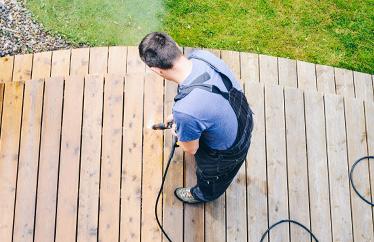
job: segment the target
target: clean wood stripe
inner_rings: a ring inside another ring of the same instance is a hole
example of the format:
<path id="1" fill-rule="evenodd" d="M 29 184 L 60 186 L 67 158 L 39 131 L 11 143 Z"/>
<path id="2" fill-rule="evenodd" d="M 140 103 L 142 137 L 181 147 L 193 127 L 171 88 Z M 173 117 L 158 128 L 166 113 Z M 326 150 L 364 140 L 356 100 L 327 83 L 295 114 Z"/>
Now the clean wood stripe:
<path id="1" fill-rule="evenodd" d="M 0 138 L 1 136 L 1 126 L 2 120 L 4 99 L 4 95 L 5 83 L 0 83 Z"/>
<path id="2" fill-rule="evenodd" d="M 316 79 L 316 75 L 315 64 L 302 61 L 297 61 L 298 84 L 298 88 L 302 90 L 316 90 L 317 88 Z"/>
<path id="3" fill-rule="evenodd" d="M 174 196 L 174 190 L 178 187 L 183 187 L 183 150 L 180 148 L 176 148 L 173 160 L 169 168 L 167 179 L 166 178 L 163 194 L 163 224 L 165 229 L 174 242 L 183 242 L 183 204 Z M 164 91 L 165 95 L 164 99 L 164 121 L 166 122 L 167 117 L 172 113 L 173 100 L 177 90 L 177 86 L 175 83 L 165 80 L 165 86 Z M 165 132 L 164 141 L 164 170 L 166 166 L 169 156 L 172 143 L 172 136 L 171 132 Z M 167 241 L 165 236 L 163 241 Z"/>
<path id="4" fill-rule="evenodd" d="M 52 59 L 51 76 L 54 77 L 65 77 L 69 75 L 70 73 L 70 58 L 71 60 L 70 54 L 71 54 L 70 50 L 60 50 L 56 51 L 53 51 L 52 54 Z"/>
<path id="5" fill-rule="evenodd" d="M 0 60 L 0 82 L 11 82 L 12 80 L 13 72 L 14 56 L 8 56 L 4 57 L 1 57 Z"/>
<path id="6" fill-rule="evenodd" d="M 154 214 L 154 206 L 158 191 L 162 175 L 163 147 L 163 139 L 162 132 L 155 131 L 150 128 L 152 124 L 162 122 L 163 118 L 163 79 L 153 73 L 149 73 L 145 78 L 144 97 L 144 125 L 143 162 L 143 168 L 142 181 L 143 185 L 142 190 L 142 217 L 141 238 L 145 241 L 160 241 L 161 237 L 161 233 L 156 222 Z M 162 215 L 162 207 L 161 205 L 158 211 L 161 217 Z"/>
<path id="7" fill-rule="evenodd" d="M 241 79 L 255 82 L 259 82 L 259 58 L 258 54 L 254 54 L 250 53 L 240 52 L 241 75 Z"/>
<path id="8" fill-rule="evenodd" d="M 354 87 L 353 80 L 353 72 L 349 70 L 337 68 L 335 68 L 335 78 L 336 94 L 341 95 L 345 97 L 355 97 Z"/>
<path id="9" fill-rule="evenodd" d="M 318 65 L 317 63 L 316 68 L 317 86 L 317 90 L 323 93 L 335 94 L 335 87 L 334 72 L 334 68 L 329 66 L 322 65 Z"/>
<path id="10" fill-rule="evenodd" d="M 102 151 L 100 190 L 99 230 L 99 241 L 118 241 L 119 239 L 120 190 L 121 167 L 122 129 L 123 110 L 124 78 L 118 75 L 110 74 L 105 79 L 104 104 L 103 122 Z"/>
<path id="11" fill-rule="evenodd" d="M 51 73 L 51 64 L 52 52 L 43 52 L 39 53 L 35 53 L 33 57 L 33 62 L 32 79 L 40 79 L 49 78 Z"/>
<path id="12" fill-rule="evenodd" d="M 305 121 L 304 116 L 304 107 L 303 94 L 301 90 L 294 88 L 285 88 L 285 113 L 286 125 L 287 155 L 288 177 L 289 200 L 290 218 L 299 222 L 310 228 L 309 201 L 307 160 L 306 153 Z M 291 241 L 308 241 L 311 236 L 298 228 L 291 226 Z"/>
<path id="13" fill-rule="evenodd" d="M 268 184 L 268 196 L 269 218 L 269 224 L 273 224 L 283 219 L 287 219 L 289 215 L 288 202 L 287 179 L 286 145 L 285 134 L 284 102 L 283 89 L 278 86 L 269 86 L 265 86 L 265 109 L 266 117 L 265 121 L 266 129 L 267 170 Z M 270 241 L 289 241 L 289 226 L 285 224 L 285 225 L 275 228 L 270 234 Z"/>
<path id="14" fill-rule="evenodd" d="M 228 242 L 233 241 L 246 241 L 247 237 L 247 227 L 246 220 L 247 222 L 246 203 L 246 161 L 244 161 L 236 176 L 226 191 L 226 222 L 227 234 L 226 239 Z M 238 58 L 231 58 L 227 60 L 227 62 L 231 68 L 237 67 L 233 69 L 240 69 L 239 56 Z M 239 85 L 243 88 L 244 84 L 242 80 L 243 79 L 239 79 Z M 232 54 L 233 57 L 235 56 L 235 51 Z M 239 207 L 243 209 L 240 210 L 236 209 Z"/>
<path id="15" fill-rule="evenodd" d="M 259 55 L 260 81 L 261 83 L 272 84 L 278 84 L 278 68 L 277 59 L 278 58 L 265 55 Z"/>
<path id="16" fill-rule="evenodd" d="M 116 74 L 120 74 L 122 75 L 126 74 L 127 51 L 127 47 L 123 46 L 112 46 L 114 47 L 109 47 L 108 64 L 108 73 Z"/>
<path id="17" fill-rule="evenodd" d="M 24 88 L 23 83 L 17 82 L 15 83 L 7 83 L 5 87 L 4 100 L 4 105 L 3 109 L 0 146 L 0 195 L 1 199 L 0 208 L 0 241 L 5 241 L 7 242 L 12 240 L 12 231 L 14 210 L 17 173 L 19 150 L 19 143 L 21 124 L 23 93 Z"/>
<path id="18" fill-rule="evenodd" d="M 90 48 L 90 53 L 89 70 L 89 74 L 98 74 L 102 75 L 108 72 L 108 47 L 93 47 L 95 48 Z"/>
<path id="19" fill-rule="evenodd" d="M 81 146 L 81 134 L 83 103 L 84 76 L 70 76 L 65 81 L 65 85 L 63 111 L 63 116 L 61 136 L 60 168 L 59 175 L 58 195 L 56 227 L 56 242 L 70 242 L 75 241 L 76 237 L 77 214 L 78 204 L 78 192 Z"/>
<path id="20" fill-rule="evenodd" d="M 237 80 L 238 79 L 239 81 L 240 77 L 240 59 L 239 52 L 233 51 L 222 51 L 221 53 L 221 57 L 223 61 L 227 64 L 230 69 L 234 74 Z"/>
<path id="21" fill-rule="evenodd" d="M 353 72 L 354 74 L 354 81 L 356 97 L 357 98 L 371 102 L 374 101 L 373 86 L 371 78 L 371 75 L 365 73 L 357 72 Z"/>
<path id="22" fill-rule="evenodd" d="M 279 78 L 279 84 L 280 86 L 289 87 L 297 87 L 297 78 L 296 61 L 294 60 L 289 59 L 285 58 L 278 58 Z"/>
<path id="23" fill-rule="evenodd" d="M 12 81 L 23 81 L 31 79 L 32 69 L 32 63 L 33 55 L 31 54 L 25 54 L 23 55 L 16 55 L 14 58 L 13 77 Z"/>
<path id="24" fill-rule="evenodd" d="M 211 202 L 205 204 L 204 224 L 205 240 L 207 242 L 213 241 L 216 242 L 225 241 L 226 235 L 226 216 L 225 193 L 217 199 Z M 221 54 L 219 50 L 211 49 L 206 49 L 215 55 L 220 59 Z M 232 61 L 226 54 L 227 61 Z M 230 63 L 230 65 L 233 64 L 235 63 Z"/>
<path id="25" fill-rule="evenodd" d="M 35 202 L 38 168 L 39 155 L 41 122 L 43 99 L 43 94 L 44 80 L 37 80 L 35 81 L 29 81 L 25 83 L 25 87 L 22 122 L 21 136 L 20 153 L 18 169 L 17 192 L 14 225 L 13 241 L 26 242 L 32 242 L 34 233 L 34 222 Z"/>
<path id="26" fill-rule="evenodd" d="M 101 145 L 103 99 L 103 77 L 98 75 L 90 75 L 85 78 L 84 102 L 83 117 L 81 159 L 79 194 L 78 221 L 77 241 L 81 242 L 97 241 L 98 229 L 99 190 L 100 172 Z"/>
<path id="27" fill-rule="evenodd" d="M 322 94 L 315 91 L 305 92 L 305 120 L 306 130 L 307 148 L 309 179 L 310 206 L 311 226 L 312 231 L 320 241 L 332 241 L 330 208 L 329 185 L 329 180 L 328 165 L 326 149 L 325 115 L 324 114 L 324 102 Z"/>
<path id="28" fill-rule="evenodd" d="M 59 77 L 56 77 L 45 80 L 45 91 L 43 107 L 42 128 L 40 154 L 37 193 L 37 200 L 35 224 L 35 241 L 54 241 L 55 233 L 55 222 L 57 195 L 57 189 L 59 162 L 61 126 L 63 92 L 63 79 Z"/>
<path id="29" fill-rule="evenodd" d="M 121 194 L 121 210 L 120 241 L 125 242 L 140 241 L 141 217 L 141 193 L 142 152 L 142 145 L 143 139 L 142 135 L 143 123 L 143 102 L 144 80 L 144 76 L 134 75 L 126 75 L 125 84 L 125 97 L 123 133 L 122 177 Z"/>
<path id="30" fill-rule="evenodd" d="M 347 143 L 349 167 L 352 167 L 353 163 L 359 158 L 365 156 L 367 153 L 367 141 L 364 135 L 366 131 L 365 124 L 364 106 L 362 101 L 355 99 L 345 98 L 345 105 L 346 129 L 347 135 Z M 372 208 L 362 201 L 352 190 L 351 195 L 353 229 L 354 241 L 374 241 Z M 370 188 L 369 171 L 368 162 L 363 162 L 355 168 L 355 172 L 353 177 L 356 187 L 366 198 L 370 198 L 371 194 Z"/>
<path id="31" fill-rule="evenodd" d="M 129 46 L 127 52 L 127 66 L 126 73 L 145 73 L 145 66 L 144 62 L 140 59 L 138 48 L 134 46 Z"/>
<path id="32" fill-rule="evenodd" d="M 72 49 L 71 52 L 70 74 L 71 75 L 84 75 L 88 74 L 88 70 L 89 62 L 90 57 L 89 48 L 81 48 L 77 49 Z"/>
<path id="33" fill-rule="evenodd" d="M 341 96 L 327 95 L 325 97 L 325 108 L 327 140 L 328 161 L 329 167 L 330 187 L 332 223 L 333 241 L 353 241 L 351 214 L 350 199 L 350 195 L 348 178 L 347 155 L 346 143 L 345 124 L 343 99 Z"/>
<path id="34" fill-rule="evenodd" d="M 222 55 L 221 50 L 217 49 L 205 49 L 208 51 L 212 53 L 218 57 L 219 58 L 221 58 L 221 53 Z"/>
<path id="35" fill-rule="evenodd" d="M 247 208 L 248 224 L 247 228 L 248 234 L 248 242 L 258 242 L 261 237 L 263 232 L 268 228 L 268 206 L 267 196 L 268 190 L 267 185 L 266 162 L 266 145 L 265 126 L 264 89 L 263 85 L 257 82 L 253 82 L 247 81 L 245 87 L 245 92 L 253 112 L 254 126 L 252 133 L 252 139 L 250 149 L 247 158 Z"/>
<path id="36" fill-rule="evenodd" d="M 365 107 L 366 133 L 368 148 L 368 155 L 374 155 L 374 102 L 365 102 Z M 370 160 L 369 164 L 370 172 L 371 192 L 371 201 L 374 201 L 374 164 L 373 160 Z M 373 211 L 373 219 L 374 217 L 374 209 Z"/>

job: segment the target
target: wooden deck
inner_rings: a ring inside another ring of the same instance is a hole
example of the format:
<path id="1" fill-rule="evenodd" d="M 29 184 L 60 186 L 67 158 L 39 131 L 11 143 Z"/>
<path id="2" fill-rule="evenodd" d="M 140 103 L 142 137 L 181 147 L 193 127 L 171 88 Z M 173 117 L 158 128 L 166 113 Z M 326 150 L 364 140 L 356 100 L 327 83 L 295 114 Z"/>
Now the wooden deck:
<path id="1" fill-rule="evenodd" d="M 348 97 L 353 97 L 373 101 L 374 97 L 373 89 L 374 85 L 374 80 L 373 75 L 337 68 L 295 60 L 288 59 L 242 52 L 208 49 L 224 60 L 231 66 L 237 77 L 245 80 L 273 84 L 278 84 L 284 87 L 296 87 L 302 90 L 316 90 L 321 93 L 336 94 Z M 55 51 L 4 57 L 0 58 L 0 82 L 23 81 L 48 77 L 61 76 L 95 74 L 111 73 L 123 75 L 131 73 L 141 73 L 145 71 L 145 66 L 141 61 L 138 55 L 137 47 L 133 46 L 115 46 L 113 47 L 104 47 L 86 48 L 67 50 L 61 50 Z M 183 48 L 184 53 L 188 53 L 193 49 L 188 47 Z"/>
<path id="2" fill-rule="evenodd" d="M 154 218 L 154 203 L 171 143 L 171 134 L 150 130 L 152 123 L 161 122 L 171 112 L 176 86 L 152 74 L 139 59 L 135 47 L 111 47 L 60 51 L 13 57 L 0 65 L 0 77 L 6 83 L 0 84 L 1 115 L 0 148 L 0 241 L 85 241 L 164 241 Z M 159 211 L 165 227 L 175 242 L 258 241 L 268 226 L 281 219 L 295 219 L 310 228 L 321 241 L 374 241 L 374 211 L 355 195 L 348 182 L 348 171 L 355 159 L 368 154 L 374 154 L 374 109 L 372 76 L 365 74 L 273 57 L 227 51 L 214 51 L 230 65 L 242 82 L 245 92 L 254 112 L 255 126 L 250 151 L 246 161 L 233 183 L 221 198 L 205 205 L 183 205 L 172 195 L 176 187 L 195 184 L 193 158 L 178 149 L 171 166 Z M 374 199 L 374 163 L 364 163 L 356 168 L 355 180 L 359 189 L 368 198 Z M 310 241 L 310 237 L 297 227 L 282 225 L 270 233 L 270 241 Z"/>

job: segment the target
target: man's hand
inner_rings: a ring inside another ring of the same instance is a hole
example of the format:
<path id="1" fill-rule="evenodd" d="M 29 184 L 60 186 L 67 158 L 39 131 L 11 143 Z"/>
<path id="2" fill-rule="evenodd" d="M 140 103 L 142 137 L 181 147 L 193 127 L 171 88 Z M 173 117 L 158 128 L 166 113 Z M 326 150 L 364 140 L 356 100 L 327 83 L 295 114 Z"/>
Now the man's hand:
<path id="1" fill-rule="evenodd" d="M 193 155 L 196 153 L 199 147 L 199 139 L 197 139 L 192 141 L 186 142 L 178 142 L 179 145 L 185 152 L 190 154 Z M 176 125 L 174 122 L 171 129 L 172 135 L 173 135 L 177 137 L 176 129 Z M 167 123 L 173 121 L 173 116 L 171 113 L 166 119 L 166 121 Z"/>

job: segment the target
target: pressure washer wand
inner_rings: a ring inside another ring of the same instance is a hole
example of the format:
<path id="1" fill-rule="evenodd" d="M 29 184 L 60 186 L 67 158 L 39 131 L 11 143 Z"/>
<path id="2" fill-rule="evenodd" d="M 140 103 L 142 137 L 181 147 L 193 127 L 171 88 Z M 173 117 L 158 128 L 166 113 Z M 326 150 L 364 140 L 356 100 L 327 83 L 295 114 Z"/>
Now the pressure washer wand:
<path id="1" fill-rule="evenodd" d="M 164 229 L 159 220 L 157 210 L 160 197 L 163 190 L 164 185 L 168 171 L 170 165 L 173 157 L 174 156 L 175 148 L 178 147 L 177 142 L 178 141 L 176 136 L 173 136 L 172 145 L 169 156 L 167 164 L 163 175 L 162 180 L 155 204 L 155 215 L 158 225 L 162 232 L 168 240 L 169 242 L 173 242 L 172 241 L 169 236 Z M 171 121 L 166 124 L 162 123 L 154 124 L 152 127 L 153 130 L 162 130 L 171 129 L 173 124 L 173 121 Z"/>

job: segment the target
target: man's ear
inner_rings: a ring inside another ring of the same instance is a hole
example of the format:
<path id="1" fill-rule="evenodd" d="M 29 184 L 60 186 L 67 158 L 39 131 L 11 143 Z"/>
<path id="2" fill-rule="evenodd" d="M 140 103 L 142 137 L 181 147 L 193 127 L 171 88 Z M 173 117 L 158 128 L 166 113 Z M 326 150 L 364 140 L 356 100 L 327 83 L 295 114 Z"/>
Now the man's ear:
<path id="1" fill-rule="evenodd" d="M 157 74 L 161 76 L 163 75 L 163 73 L 162 69 L 155 67 L 150 67 L 151 70 Z"/>

